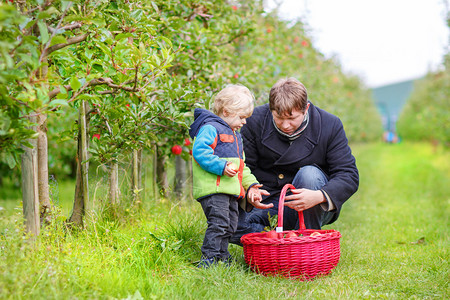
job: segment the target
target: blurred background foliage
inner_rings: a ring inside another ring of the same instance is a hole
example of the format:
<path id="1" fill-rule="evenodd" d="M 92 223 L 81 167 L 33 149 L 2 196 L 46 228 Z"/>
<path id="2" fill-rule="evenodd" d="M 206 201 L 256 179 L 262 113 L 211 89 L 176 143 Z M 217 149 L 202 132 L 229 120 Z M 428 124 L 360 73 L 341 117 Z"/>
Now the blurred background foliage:
<path id="1" fill-rule="evenodd" d="M 444 60 L 443 69 L 429 73 L 422 79 L 415 82 L 414 89 L 401 114 L 397 123 L 398 134 L 405 140 L 424 141 L 429 141 L 435 144 L 443 144 L 447 149 L 450 145 L 450 54 L 447 54 Z"/>
<path id="2" fill-rule="evenodd" d="M 350 143 L 368 142 L 381 140 L 383 130 L 380 116 L 374 104 L 370 91 L 357 76 L 343 72 L 339 62 L 333 58 L 327 58 L 315 48 L 310 35 L 301 21 L 288 22 L 279 18 L 276 11 L 264 11 L 263 1 L 247 0 L 237 1 L 209 0 L 101 1 L 95 4 L 77 0 L 69 14 L 76 11 L 83 25 L 80 30 L 89 34 L 85 42 L 68 47 L 50 57 L 49 68 L 53 77 L 49 81 L 50 85 L 59 86 L 75 78 L 70 84 L 75 86 L 100 76 L 108 76 L 116 80 L 123 80 L 130 76 L 129 69 L 133 69 L 133 60 L 126 50 L 127 44 L 132 45 L 133 53 L 148 53 L 153 64 L 158 65 L 160 57 L 170 57 L 170 65 L 164 67 L 144 92 L 133 94 L 122 92 L 104 95 L 106 88 L 96 87 L 80 98 L 90 102 L 90 136 L 99 135 L 91 144 L 93 158 L 100 164 L 112 159 L 126 162 L 130 150 L 138 148 L 151 150 L 157 147 L 159 155 L 171 156 L 170 148 L 176 144 L 183 145 L 190 124 L 193 120 L 194 107 L 209 107 L 214 94 L 229 83 L 240 83 L 252 90 L 259 105 L 267 102 L 269 89 L 279 78 L 295 77 L 305 84 L 311 101 L 316 105 L 340 117 L 343 122 Z M 448 92 L 449 88 L 448 56 L 444 71 L 432 72 L 423 80 L 419 82 L 398 123 L 398 130 L 403 139 L 432 140 L 449 144 Z M 19 165 L 12 170 L 7 166 L 13 152 L 18 157 L 20 145 L 27 122 L 14 129 L 15 123 L 23 121 L 23 116 L 40 109 L 19 105 L 8 97 L 12 95 L 11 82 L 6 74 L 14 67 L 8 54 L 12 50 L 3 43 L 0 59 L 0 178 L 14 174 L 20 177 Z M 76 101 L 52 113 L 48 118 L 49 172 L 57 178 L 74 177 L 75 167 L 78 105 Z M 23 20 L 19 18 L 15 20 L 7 16 L 19 15 L 17 3 L 0 3 L 1 36 L 5 37 L 5 29 L 9 30 L 9 37 L 19 34 L 17 28 Z M 55 3 L 54 19 L 66 2 Z M 105 120 L 116 125 L 109 133 L 105 127 Z M 68 92 L 59 96 L 60 102 L 72 95 Z M 112 46 L 121 48 L 111 57 Z M 28 1 L 31 8 L 41 1 Z M 113 31 L 116 40 L 107 40 Z M 92 13 L 88 16 L 80 16 L 87 11 Z M 123 42 L 116 37 L 122 34 Z"/>

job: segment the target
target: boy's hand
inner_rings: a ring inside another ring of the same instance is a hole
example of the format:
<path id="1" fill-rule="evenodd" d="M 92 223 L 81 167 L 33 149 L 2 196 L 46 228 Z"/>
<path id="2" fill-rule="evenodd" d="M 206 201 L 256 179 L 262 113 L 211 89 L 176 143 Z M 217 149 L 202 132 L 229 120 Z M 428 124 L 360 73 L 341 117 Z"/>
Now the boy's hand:
<path id="1" fill-rule="evenodd" d="M 229 162 L 228 162 L 224 171 L 224 175 L 225 175 L 229 177 L 234 177 L 238 172 L 238 168 L 235 163 Z"/>
<path id="2" fill-rule="evenodd" d="M 261 184 L 258 184 L 254 185 L 248 190 L 247 197 L 248 202 L 254 206 L 255 208 L 264 209 L 268 208 L 273 207 L 272 203 L 266 205 L 261 203 L 262 199 L 262 195 L 270 195 L 270 193 L 265 190 L 261 189 L 258 189 L 263 186 Z"/>

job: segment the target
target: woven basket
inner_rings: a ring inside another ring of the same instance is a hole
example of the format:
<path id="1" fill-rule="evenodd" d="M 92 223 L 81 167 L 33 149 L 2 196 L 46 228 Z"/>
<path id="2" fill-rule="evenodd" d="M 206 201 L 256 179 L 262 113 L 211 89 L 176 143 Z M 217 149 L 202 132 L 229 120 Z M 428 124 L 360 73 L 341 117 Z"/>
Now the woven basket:
<path id="1" fill-rule="evenodd" d="M 321 276 L 329 274 L 334 267 L 338 264 L 340 257 L 340 239 L 341 235 L 338 231 L 332 230 L 319 230 L 305 229 L 303 212 L 299 211 L 299 221 L 300 229 L 292 231 L 298 235 L 302 234 L 304 236 L 289 238 L 282 238 L 288 231 L 283 231 L 283 212 L 285 195 L 288 189 L 296 189 L 293 185 L 287 184 L 282 189 L 279 201 L 278 216 L 277 238 L 269 237 L 267 232 L 255 233 L 246 234 L 240 238 L 243 245 L 245 260 L 252 270 L 263 275 L 275 275 L 302 280 L 310 280 L 317 276 Z M 310 236 L 314 232 L 318 232 L 321 235 Z"/>

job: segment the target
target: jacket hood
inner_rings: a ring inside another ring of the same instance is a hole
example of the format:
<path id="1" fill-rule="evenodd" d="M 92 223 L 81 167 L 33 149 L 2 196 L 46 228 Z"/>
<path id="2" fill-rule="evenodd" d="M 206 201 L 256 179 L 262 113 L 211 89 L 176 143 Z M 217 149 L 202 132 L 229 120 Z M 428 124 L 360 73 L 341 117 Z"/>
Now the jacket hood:
<path id="1" fill-rule="evenodd" d="M 228 126 L 228 124 L 222 119 L 213 113 L 208 110 L 200 108 L 195 108 L 194 113 L 194 121 L 191 125 L 189 130 L 189 134 L 192 139 L 196 136 L 201 126 L 202 126 L 207 123 L 213 122 L 217 122 L 222 124 L 226 126 Z"/>

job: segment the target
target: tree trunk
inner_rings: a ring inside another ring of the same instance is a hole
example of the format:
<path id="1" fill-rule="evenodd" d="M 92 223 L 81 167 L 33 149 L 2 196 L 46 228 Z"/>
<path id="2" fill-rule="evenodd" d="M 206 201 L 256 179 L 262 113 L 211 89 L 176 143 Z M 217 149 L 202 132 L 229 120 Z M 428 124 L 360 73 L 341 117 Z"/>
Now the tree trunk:
<path id="1" fill-rule="evenodd" d="M 51 211 L 51 205 L 49 195 L 48 163 L 48 151 L 47 128 L 47 116 L 43 114 L 39 114 L 37 117 L 37 121 L 38 125 L 37 130 L 38 134 L 37 145 L 38 171 L 38 189 L 40 208 L 40 221 L 42 225 L 45 222 L 49 222 L 50 215 Z"/>
<path id="2" fill-rule="evenodd" d="M 166 198 L 168 197 L 168 185 L 166 169 L 165 167 L 166 157 L 158 151 L 156 151 L 156 156 L 157 154 L 156 161 L 156 168 L 157 186 L 159 190 L 161 195 Z"/>
<path id="3" fill-rule="evenodd" d="M 23 147 L 24 152 L 22 155 L 22 190 L 23 212 L 25 219 L 26 233 L 31 235 L 33 240 L 39 235 L 40 231 L 39 206 L 38 181 L 38 172 L 37 149 L 37 139 L 28 139 L 29 142 L 34 148 Z M 32 117 L 31 122 L 35 123 L 37 118 Z"/>
<path id="4" fill-rule="evenodd" d="M 188 161 L 188 172 L 187 176 L 188 176 L 189 193 L 189 198 L 192 199 L 193 197 L 193 176 L 192 165 L 193 161 L 194 160 L 190 159 Z"/>
<path id="5" fill-rule="evenodd" d="M 177 197 L 181 200 L 182 196 L 183 197 L 186 184 L 186 160 L 182 159 L 180 155 L 175 156 L 175 193 Z"/>
<path id="6" fill-rule="evenodd" d="M 83 220 L 87 207 L 89 199 L 88 188 L 88 173 L 87 150 L 87 136 L 86 107 L 84 100 L 80 105 L 79 118 L 79 128 L 77 142 L 78 147 L 76 161 L 77 161 L 76 182 L 74 201 L 74 204 L 71 217 L 69 218 L 68 222 L 83 227 Z"/>
<path id="7" fill-rule="evenodd" d="M 82 185 L 81 166 L 81 162 L 79 158 L 79 151 L 81 143 L 78 142 L 78 148 L 76 160 L 77 164 L 76 177 L 76 185 L 75 190 L 74 203 L 71 217 L 69 218 L 68 223 L 70 223 L 78 226 L 83 227 L 84 205 L 84 199 L 82 191 Z"/>
<path id="8" fill-rule="evenodd" d="M 119 189 L 118 172 L 118 162 L 114 162 L 110 164 L 109 175 L 109 195 L 110 203 L 114 206 L 119 204 L 119 197 L 120 193 Z"/>
<path id="9" fill-rule="evenodd" d="M 152 173 L 153 192 L 154 200 L 158 200 L 159 198 L 158 186 L 157 177 L 157 146 L 155 145 L 153 153 Z"/>
<path id="10" fill-rule="evenodd" d="M 133 150 L 133 154 L 132 175 L 132 186 L 133 198 L 135 202 L 140 201 L 141 197 L 142 183 L 141 177 L 142 178 L 141 170 L 142 162 L 142 150 Z"/>

